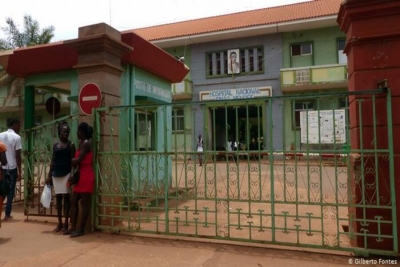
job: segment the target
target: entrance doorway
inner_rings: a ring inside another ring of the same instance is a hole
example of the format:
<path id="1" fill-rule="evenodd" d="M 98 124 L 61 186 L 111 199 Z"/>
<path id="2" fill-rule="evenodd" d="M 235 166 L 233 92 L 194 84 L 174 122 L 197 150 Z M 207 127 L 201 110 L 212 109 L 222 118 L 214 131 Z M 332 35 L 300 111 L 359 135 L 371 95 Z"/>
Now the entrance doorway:
<path id="1" fill-rule="evenodd" d="M 229 150 L 228 145 L 232 143 L 231 149 L 234 150 L 234 142 L 238 142 L 237 149 L 240 150 L 248 150 L 252 141 L 259 143 L 262 141 L 264 135 L 263 132 L 263 118 L 262 105 L 257 105 L 247 106 L 241 105 L 243 106 L 229 106 L 213 108 L 210 108 L 211 122 L 211 132 L 212 148 L 218 151 Z"/>

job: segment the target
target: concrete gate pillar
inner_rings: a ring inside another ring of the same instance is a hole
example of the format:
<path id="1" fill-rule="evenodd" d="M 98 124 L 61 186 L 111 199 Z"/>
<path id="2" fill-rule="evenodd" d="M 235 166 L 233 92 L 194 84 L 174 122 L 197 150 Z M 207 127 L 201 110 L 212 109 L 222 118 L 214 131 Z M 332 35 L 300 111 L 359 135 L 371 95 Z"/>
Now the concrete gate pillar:
<path id="1" fill-rule="evenodd" d="M 121 33 L 115 29 L 104 23 L 80 27 L 78 38 L 64 42 L 65 44 L 74 48 L 78 55 L 78 63 L 75 67 L 78 73 L 79 85 L 80 90 L 86 83 L 94 83 L 98 85 L 101 91 L 102 97 L 101 106 L 116 106 L 121 104 L 120 95 L 120 78 L 123 71 L 121 64 L 121 58 L 123 54 L 132 50 L 132 48 L 121 41 Z M 101 135 L 100 140 L 96 145 L 100 151 L 110 148 L 112 142 L 115 149 L 119 149 L 118 136 L 119 136 L 118 127 L 114 127 L 113 134 L 110 133 L 110 127 L 105 120 L 100 126 Z M 116 166 L 116 172 L 110 173 L 110 166 L 98 165 L 102 173 L 109 174 L 110 184 L 119 185 L 116 181 L 119 177 L 118 172 L 121 170 Z M 109 215 L 114 215 L 118 216 L 119 211 L 102 208 L 101 213 Z M 80 121 L 85 121 L 93 125 L 92 117 L 84 115 L 80 110 L 81 114 Z M 101 203 L 117 203 L 121 200 L 110 197 L 106 199 L 102 199 Z M 111 225 L 112 221 L 111 218 L 106 221 L 102 221 L 102 225 Z"/>
<path id="2" fill-rule="evenodd" d="M 396 201 L 396 206 L 400 208 L 400 138 L 400 77 L 400 2 L 396 0 L 347 0 L 342 3 L 338 17 L 338 22 L 342 31 L 346 33 L 346 46 L 345 51 L 348 57 L 348 67 L 349 91 L 360 91 L 378 88 L 378 84 L 382 81 L 387 80 L 387 87 L 391 89 L 392 95 L 395 183 Z M 349 195 L 349 202 L 355 204 L 359 203 L 362 193 L 369 196 L 371 206 L 387 205 L 389 209 L 368 208 L 364 209 L 358 207 L 349 210 L 349 215 L 352 220 L 351 225 L 356 233 L 362 234 L 351 238 L 351 245 L 373 249 L 393 250 L 393 240 L 389 238 L 380 238 L 372 235 L 393 235 L 393 224 L 379 224 L 377 219 L 391 221 L 394 214 L 397 214 L 397 229 L 400 229 L 399 218 L 399 209 L 393 213 L 390 207 L 393 203 L 390 202 L 391 192 L 389 177 L 389 167 L 388 160 L 380 156 L 377 160 L 378 166 L 375 166 L 375 159 L 365 162 L 364 166 L 360 166 L 360 161 L 352 157 L 351 161 L 352 165 L 351 187 L 350 191 L 353 195 L 353 200 Z M 350 101 L 351 149 L 374 149 L 374 142 L 377 142 L 378 148 L 388 149 L 388 131 L 386 105 L 386 97 L 383 93 L 381 97 L 376 98 L 376 114 L 379 122 L 373 122 L 372 115 L 372 104 L 370 100 L 364 101 L 361 120 L 356 101 Z M 377 177 L 373 174 L 366 174 L 361 178 L 360 167 L 366 170 L 371 167 L 374 173 L 378 168 L 379 184 L 372 188 L 355 186 L 356 181 L 364 180 L 365 184 L 374 182 Z M 377 136 L 374 137 L 373 123 L 377 123 Z M 363 223 L 364 213 L 366 217 L 371 220 Z M 360 138 L 360 128 L 362 129 L 364 135 Z M 381 198 L 376 199 L 377 191 Z M 365 232 L 367 236 L 366 240 L 362 235 Z M 396 238 L 400 240 L 399 231 Z"/>

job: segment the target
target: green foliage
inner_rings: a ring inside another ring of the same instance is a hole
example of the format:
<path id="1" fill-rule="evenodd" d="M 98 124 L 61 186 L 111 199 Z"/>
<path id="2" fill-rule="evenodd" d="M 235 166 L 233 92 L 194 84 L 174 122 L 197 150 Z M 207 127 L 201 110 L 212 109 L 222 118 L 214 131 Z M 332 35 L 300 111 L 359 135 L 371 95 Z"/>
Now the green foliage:
<path id="1" fill-rule="evenodd" d="M 17 48 L 49 43 L 54 36 L 54 32 L 55 28 L 52 26 L 50 26 L 41 30 L 37 21 L 32 19 L 31 15 L 24 15 L 23 30 L 24 31 L 20 31 L 12 18 L 7 18 L 6 21 L 7 27 L 1 27 L 1 30 L 8 36 L 4 39 L 0 39 L 0 51 L 3 50 L 15 49 Z"/>

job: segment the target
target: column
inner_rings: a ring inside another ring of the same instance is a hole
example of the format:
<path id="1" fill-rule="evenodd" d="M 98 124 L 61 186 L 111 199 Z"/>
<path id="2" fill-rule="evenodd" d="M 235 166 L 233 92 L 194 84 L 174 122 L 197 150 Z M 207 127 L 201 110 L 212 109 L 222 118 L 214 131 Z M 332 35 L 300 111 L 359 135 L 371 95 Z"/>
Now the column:
<path id="1" fill-rule="evenodd" d="M 80 90 L 86 83 L 94 83 L 98 85 L 101 91 L 102 97 L 101 106 L 105 107 L 110 106 L 117 106 L 121 104 L 120 79 L 121 75 L 124 70 L 121 66 L 121 58 L 123 54 L 132 50 L 132 48 L 121 41 L 121 36 L 120 32 L 104 23 L 102 23 L 79 28 L 79 34 L 77 39 L 66 41 L 65 44 L 74 48 L 78 54 L 78 63 L 75 67 L 78 73 L 79 86 Z M 100 129 L 100 140 L 96 145 L 99 151 L 103 151 L 112 147 L 116 150 L 119 150 L 119 127 L 114 127 L 113 133 L 110 132 L 109 118 L 102 118 L 102 123 L 98 126 Z M 104 175 L 109 175 L 107 182 L 103 181 L 98 182 L 108 183 L 107 189 L 110 185 L 114 187 L 118 185 L 118 179 L 120 179 L 120 167 L 115 165 L 113 170 L 101 163 L 101 157 L 99 159 L 100 164 L 96 165 Z M 121 210 L 110 208 L 97 207 L 102 214 L 111 215 L 118 217 Z M 122 199 L 112 196 L 108 197 L 102 197 L 101 203 L 120 203 Z M 102 225 L 114 225 L 120 220 L 111 218 L 102 220 Z M 85 121 L 93 126 L 93 117 L 81 114 L 80 121 Z M 102 188 L 101 183 L 98 188 Z M 95 191 L 95 198 L 97 196 Z"/>
<path id="2" fill-rule="evenodd" d="M 387 149 L 390 145 L 390 128 L 388 122 L 387 106 L 392 106 L 393 122 L 393 142 L 395 189 L 390 185 L 390 167 L 388 159 L 381 155 L 368 157 L 355 153 L 351 157 L 351 170 L 349 196 L 349 202 L 358 206 L 349 210 L 350 226 L 354 228 L 357 233 L 366 233 L 367 238 L 361 235 L 352 237 L 350 242 L 353 246 L 387 250 L 398 249 L 393 247 L 393 239 L 387 238 L 374 237 L 371 235 L 396 235 L 391 224 L 381 224 L 380 220 L 392 221 L 397 216 L 397 229 L 400 228 L 399 220 L 400 194 L 400 139 L 396 137 L 400 136 L 400 85 L 400 2 L 396 0 L 347 0 L 342 3 L 338 16 L 338 22 L 342 31 L 346 33 L 346 45 L 345 52 L 348 57 L 348 63 L 349 91 L 362 91 L 387 86 L 391 91 L 392 99 L 391 104 L 387 102 L 388 96 L 384 93 L 376 98 L 376 122 L 372 118 L 373 105 L 370 97 L 361 104 L 350 97 L 350 105 L 351 149 L 375 149 L 375 141 L 379 149 Z M 389 200 L 394 192 L 397 194 L 396 199 L 397 210 L 365 207 L 370 206 L 386 205 L 390 207 L 393 203 Z M 368 195 L 368 203 L 362 203 L 361 199 Z M 397 231 L 397 240 L 400 237 Z"/>

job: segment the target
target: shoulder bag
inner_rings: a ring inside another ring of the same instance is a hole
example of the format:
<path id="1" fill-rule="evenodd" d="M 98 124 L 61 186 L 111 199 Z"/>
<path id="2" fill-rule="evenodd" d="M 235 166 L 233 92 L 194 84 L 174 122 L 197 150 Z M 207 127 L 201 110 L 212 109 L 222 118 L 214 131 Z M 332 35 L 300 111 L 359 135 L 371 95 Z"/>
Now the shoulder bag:
<path id="1" fill-rule="evenodd" d="M 0 177 L 0 195 L 2 196 L 6 196 L 11 190 L 11 179 L 10 174 L 8 168 L 7 168 L 5 172 L 4 173 L 6 174 L 2 176 L 4 177 Z"/>
<path id="2" fill-rule="evenodd" d="M 74 185 L 77 184 L 80 178 L 79 166 L 76 166 L 73 171 L 71 179 L 70 185 Z"/>

